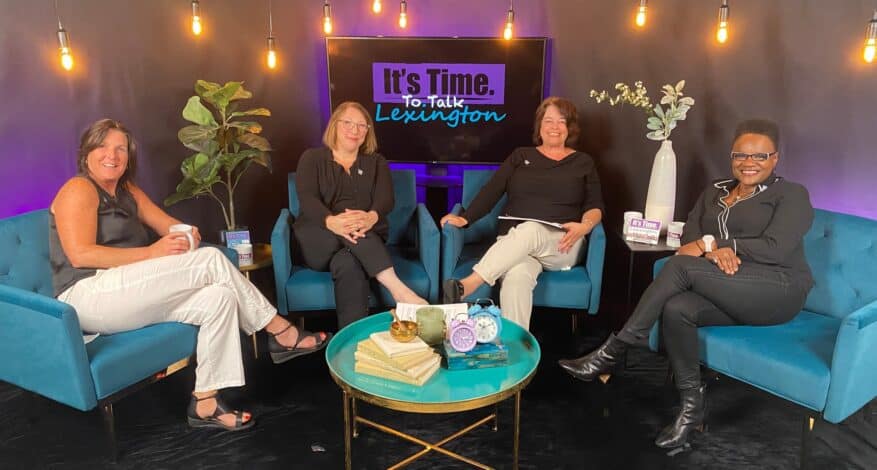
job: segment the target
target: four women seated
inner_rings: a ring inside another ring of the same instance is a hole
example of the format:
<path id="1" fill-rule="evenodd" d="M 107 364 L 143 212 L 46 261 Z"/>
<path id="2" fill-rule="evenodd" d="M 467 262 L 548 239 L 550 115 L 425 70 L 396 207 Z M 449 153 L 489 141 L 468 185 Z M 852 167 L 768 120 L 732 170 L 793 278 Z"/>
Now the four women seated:
<path id="1" fill-rule="evenodd" d="M 76 308 L 83 331 L 110 334 L 169 320 L 199 325 L 195 390 L 188 413 L 189 424 L 237 431 L 254 425 L 251 414 L 230 409 L 217 396 L 218 389 L 244 385 L 239 334 L 267 330 L 273 361 L 281 362 L 322 349 L 331 335 L 295 329 L 216 248 L 196 248 L 200 237 L 194 228 L 195 247 L 170 227 L 180 223 L 152 202 L 135 183 L 136 145 L 126 127 L 107 118 L 94 124 L 83 134 L 79 151 L 79 174 L 62 186 L 50 208 L 50 247 L 55 295 Z M 644 294 L 623 330 L 587 356 L 559 363 L 571 375 L 586 382 L 612 368 L 628 346 L 641 344 L 659 319 L 682 404 L 677 420 L 661 432 L 655 443 L 663 448 L 683 445 L 690 431 L 703 425 L 704 389 L 700 379 L 697 327 L 711 325 L 769 325 L 787 322 L 800 310 L 812 283 L 801 242 L 814 216 L 806 189 L 773 173 L 779 158 L 779 134 L 775 123 L 753 119 L 739 125 L 730 155 L 732 177 L 709 184 L 690 213 L 684 230 L 683 245 Z M 484 284 L 502 281 L 499 301 L 505 317 L 528 328 L 536 279 L 543 270 L 561 270 L 574 265 L 583 254 L 587 236 L 604 213 L 599 179 L 591 156 L 571 148 L 580 133 L 575 105 L 565 99 L 550 97 L 537 108 L 533 137 L 536 146 L 516 149 L 461 215 L 442 216 L 441 223 L 462 227 L 486 215 L 504 194 L 508 196 L 507 215 L 561 223 L 562 229 L 531 221 L 500 220 L 498 238 L 465 279 L 447 281 L 443 287 L 446 303 L 458 302 Z M 293 225 L 304 261 L 313 270 L 331 271 L 334 282 L 339 328 L 367 315 L 370 277 L 385 285 L 397 302 L 426 304 L 397 277 L 385 244 L 388 231 L 387 215 L 394 205 L 392 181 L 386 160 L 378 153 L 372 118 L 359 103 L 345 102 L 333 112 L 322 140 L 326 147 L 305 151 L 297 168 L 297 188 L 302 213 Z M 157 242 L 150 239 L 147 227 L 159 235 Z"/>

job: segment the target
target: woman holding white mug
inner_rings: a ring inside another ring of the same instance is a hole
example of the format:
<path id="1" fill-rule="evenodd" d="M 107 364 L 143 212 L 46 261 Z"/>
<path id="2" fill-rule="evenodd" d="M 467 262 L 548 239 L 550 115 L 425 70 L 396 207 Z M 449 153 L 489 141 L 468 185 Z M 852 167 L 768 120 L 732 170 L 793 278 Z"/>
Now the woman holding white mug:
<path id="1" fill-rule="evenodd" d="M 269 348 L 276 363 L 323 349 L 329 335 L 299 331 L 277 314 L 276 310 L 219 250 L 212 248 L 196 249 L 201 237 L 197 227 L 185 225 L 159 208 L 133 181 L 136 168 L 136 145 L 128 130 L 116 121 L 104 119 L 94 123 L 82 136 L 78 156 L 79 174 L 67 181 L 59 191 L 50 207 L 50 253 L 55 297 L 75 307 L 82 329 L 87 332 L 112 334 L 163 322 L 179 322 L 198 325 L 196 383 L 188 413 L 189 424 L 194 427 L 214 427 L 234 431 L 251 427 L 254 423 L 250 413 L 229 409 L 217 395 L 219 389 L 244 385 L 239 328 L 248 335 L 263 329 L 269 332 Z M 147 226 L 162 237 L 150 244 Z"/>

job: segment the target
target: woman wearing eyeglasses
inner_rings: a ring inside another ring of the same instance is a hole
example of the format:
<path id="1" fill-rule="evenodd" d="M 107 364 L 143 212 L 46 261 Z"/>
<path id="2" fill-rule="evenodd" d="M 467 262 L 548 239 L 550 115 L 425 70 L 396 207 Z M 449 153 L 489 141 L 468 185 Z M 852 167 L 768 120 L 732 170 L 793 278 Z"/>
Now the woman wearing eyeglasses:
<path id="1" fill-rule="evenodd" d="M 700 382 L 698 327 L 733 325 L 773 325 L 788 322 L 800 311 L 813 282 L 803 249 L 803 238 L 813 221 L 813 211 L 807 191 L 802 185 L 784 180 L 773 173 L 779 159 L 779 132 L 775 123 L 763 120 L 747 120 L 738 125 L 730 157 L 733 178 L 718 180 L 706 188 L 689 214 L 682 238 L 683 245 L 646 290 L 624 328 L 594 351 L 578 359 L 560 361 L 560 365 L 573 377 L 586 381 L 609 371 L 630 345 L 644 344 L 655 321 L 661 319 L 664 342 L 681 400 L 681 408 L 674 422 L 662 430 L 654 443 L 666 448 L 682 446 L 693 429 L 703 429 L 705 385 Z"/>
<path id="2" fill-rule="evenodd" d="M 300 215 L 294 224 L 295 237 L 304 261 L 311 270 L 332 272 L 339 329 L 368 314 L 369 278 L 376 278 L 391 294 L 396 302 L 428 304 L 398 278 L 385 243 L 389 229 L 387 217 L 394 204 L 392 178 L 385 158 L 376 152 L 377 141 L 371 116 L 360 103 L 344 102 L 337 107 L 331 116 L 323 136 L 324 147 L 306 150 L 298 163 L 296 178 L 297 193 L 301 208 Z"/>

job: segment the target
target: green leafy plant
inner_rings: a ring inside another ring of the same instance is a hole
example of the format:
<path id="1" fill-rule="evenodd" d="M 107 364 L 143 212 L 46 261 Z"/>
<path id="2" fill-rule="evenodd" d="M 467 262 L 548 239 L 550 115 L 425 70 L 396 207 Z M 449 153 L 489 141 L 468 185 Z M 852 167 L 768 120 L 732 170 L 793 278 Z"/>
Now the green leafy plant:
<path id="1" fill-rule="evenodd" d="M 685 81 L 681 80 L 674 86 L 667 84 L 662 87 L 662 97 L 659 104 L 652 104 L 647 94 L 647 90 L 640 81 L 634 82 L 634 90 L 624 83 L 617 83 L 614 88 L 619 93 L 613 97 L 605 90 L 598 92 L 592 89 L 589 94 L 598 104 L 607 101 L 612 106 L 629 104 L 643 110 L 647 115 L 647 129 L 651 130 L 645 136 L 652 140 L 660 141 L 669 139 L 672 130 L 676 128 L 678 122 L 686 119 L 688 110 L 696 103 L 693 98 L 685 96 L 682 91 L 685 85 Z"/>
<path id="2" fill-rule="evenodd" d="M 182 112 L 183 118 L 194 124 L 181 128 L 177 137 L 185 147 L 196 152 L 184 160 L 181 165 L 183 179 L 176 188 L 176 192 L 165 199 L 164 204 L 169 206 L 183 200 L 206 195 L 217 201 L 221 207 L 228 230 L 236 227 L 234 193 L 244 172 L 255 162 L 271 171 L 271 162 L 269 153 L 272 149 L 267 139 L 259 135 L 263 129 L 260 123 L 246 119 L 257 116 L 271 116 L 268 108 L 253 108 L 238 112 L 239 100 L 252 98 L 252 93 L 244 89 L 242 82 L 228 82 L 223 85 L 198 79 L 195 85 L 196 95 L 189 98 Z"/>

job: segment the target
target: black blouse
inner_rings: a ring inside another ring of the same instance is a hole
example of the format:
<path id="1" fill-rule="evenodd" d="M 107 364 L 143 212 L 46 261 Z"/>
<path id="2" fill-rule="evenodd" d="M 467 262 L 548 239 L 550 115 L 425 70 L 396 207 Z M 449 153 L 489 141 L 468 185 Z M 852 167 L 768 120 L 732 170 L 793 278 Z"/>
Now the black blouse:
<path id="1" fill-rule="evenodd" d="M 379 154 L 359 154 L 348 174 L 341 165 L 334 161 L 331 149 L 324 147 L 308 149 L 304 152 L 299 161 L 296 174 L 297 193 L 300 204 L 300 215 L 296 223 L 313 223 L 325 227 L 325 217 L 342 213 L 346 209 L 354 209 L 366 211 L 375 210 L 380 217 L 372 230 L 383 238 L 387 238 L 388 226 L 386 217 L 394 206 L 394 196 L 390 171 L 385 158 Z"/>
<path id="2" fill-rule="evenodd" d="M 714 235 L 718 248 L 730 247 L 745 262 L 759 263 L 788 273 L 798 282 L 809 288 L 812 283 L 811 271 L 804 255 L 803 238 L 811 225 L 815 215 L 805 186 L 771 175 L 765 182 L 757 186 L 753 193 L 729 206 L 723 200 L 739 182 L 733 179 L 718 180 L 706 188 L 689 214 L 683 232 L 682 243 L 691 243 L 706 234 Z"/>
<path id="3" fill-rule="evenodd" d="M 517 149 L 508 157 L 461 215 L 471 224 L 488 213 L 504 194 L 508 194 L 508 202 L 504 210 L 505 215 L 540 219 L 559 223 L 580 222 L 584 213 L 591 209 L 603 209 L 601 186 L 593 159 L 588 154 L 577 151 L 561 160 L 555 161 L 545 156 L 534 147 L 522 147 Z M 499 220 L 498 235 L 504 234 L 519 222 L 507 220 Z"/>

